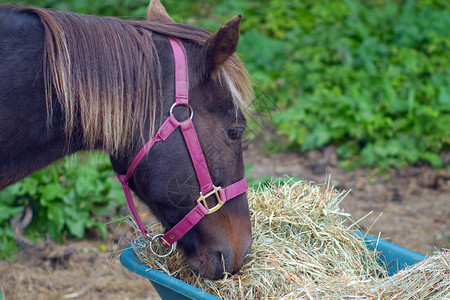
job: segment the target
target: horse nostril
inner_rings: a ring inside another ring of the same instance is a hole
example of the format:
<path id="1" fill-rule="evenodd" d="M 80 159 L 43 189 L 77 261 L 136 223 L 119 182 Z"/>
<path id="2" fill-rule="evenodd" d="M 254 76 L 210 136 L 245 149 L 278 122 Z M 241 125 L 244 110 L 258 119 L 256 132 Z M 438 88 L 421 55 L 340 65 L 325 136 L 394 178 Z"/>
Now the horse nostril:
<path id="1" fill-rule="evenodd" d="M 222 267 L 223 272 L 225 273 L 226 271 L 226 265 L 224 256 L 222 252 L 219 252 L 219 260 L 220 264 Z"/>
<path id="2" fill-rule="evenodd" d="M 215 265 L 217 277 L 221 277 L 225 275 L 231 275 L 235 274 L 239 271 L 243 264 L 245 259 L 251 250 L 252 240 L 250 235 L 250 238 L 246 240 L 241 244 L 237 247 L 232 247 L 224 246 L 217 249 L 215 253 L 211 253 L 211 259 L 216 260 Z"/>
<path id="3" fill-rule="evenodd" d="M 219 251 L 217 255 L 217 263 L 216 265 L 217 269 L 217 273 L 219 273 L 221 277 L 222 276 L 227 274 L 231 274 L 233 271 L 233 256 L 231 252 L 226 250 L 224 251 Z"/>

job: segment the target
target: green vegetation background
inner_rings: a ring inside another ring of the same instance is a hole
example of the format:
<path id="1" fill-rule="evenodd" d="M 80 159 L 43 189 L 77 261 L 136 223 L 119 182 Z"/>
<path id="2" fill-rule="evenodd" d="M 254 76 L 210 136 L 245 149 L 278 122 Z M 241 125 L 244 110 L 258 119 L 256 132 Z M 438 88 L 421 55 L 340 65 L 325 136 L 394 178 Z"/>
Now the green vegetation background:
<path id="1" fill-rule="evenodd" d="M 162 0 L 168 12 L 177 22 L 194 24 L 214 31 L 227 20 L 237 14 L 243 14 L 241 42 L 238 50 L 254 80 L 256 93 L 255 112 L 267 117 L 265 123 L 256 118 L 250 121 L 253 129 L 268 123 L 278 135 L 277 147 L 297 151 L 305 151 L 318 148 L 331 143 L 337 146 L 341 166 L 350 168 L 363 166 L 375 168 L 400 167 L 424 161 L 437 168 L 449 168 L 442 160 L 441 154 L 450 150 L 450 0 L 419 0 L 415 1 L 389 0 L 290 0 L 210 0 L 200 1 L 178 0 Z M 112 171 L 104 157 L 95 158 L 77 173 L 70 162 L 37 173 L 0 193 L 0 254 L 15 248 L 9 224 L 11 217 L 20 213 L 25 205 L 31 205 L 36 212 L 32 228 L 39 232 L 49 232 L 53 239 L 62 239 L 66 236 L 84 237 L 85 228 L 94 227 L 105 233 L 104 225 L 99 220 L 99 216 L 114 213 L 124 201 L 118 183 L 112 180 Z M 148 0 L 16 0 L 9 3 L 52 8 L 90 14 L 118 16 L 122 18 L 144 19 Z"/>

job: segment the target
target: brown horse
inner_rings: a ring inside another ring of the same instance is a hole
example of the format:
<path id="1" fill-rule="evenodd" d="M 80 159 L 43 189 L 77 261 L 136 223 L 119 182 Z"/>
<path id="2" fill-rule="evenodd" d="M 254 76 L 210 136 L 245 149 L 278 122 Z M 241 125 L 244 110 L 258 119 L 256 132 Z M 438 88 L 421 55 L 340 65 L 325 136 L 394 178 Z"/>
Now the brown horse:
<path id="1" fill-rule="evenodd" d="M 214 185 L 226 186 L 242 178 L 244 174 L 241 140 L 245 127 L 245 119 L 240 109 L 247 106 L 253 94 L 248 74 L 235 52 L 238 43 L 240 16 L 234 18 L 213 34 L 201 28 L 175 23 L 158 0 L 152 0 L 149 6 L 146 21 L 129 21 L 33 8 L 0 5 L 0 190 L 33 172 L 67 155 L 82 150 L 102 150 L 109 153 L 114 170 L 123 175 L 138 151 L 154 134 L 166 117 L 174 98 L 174 60 L 167 36 L 182 41 L 188 61 L 189 91 L 189 102 L 195 115 L 193 120 Z M 180 132 L 176 131 L 163 142 L 157 143 L 139 164 L 129 182 L 131 189 L 151 210 L 167 229 L 174 227 L 194 205 L 200 190 L 192 163 Z M 233 273 L 239 269 L 251 245 L 251 228 L 247 198 L 244 193 L 229 201 L 218 211 L 205 217 L 178 242 L 192 269 L 210 278 L 219 278 L 224 272 Z"/>

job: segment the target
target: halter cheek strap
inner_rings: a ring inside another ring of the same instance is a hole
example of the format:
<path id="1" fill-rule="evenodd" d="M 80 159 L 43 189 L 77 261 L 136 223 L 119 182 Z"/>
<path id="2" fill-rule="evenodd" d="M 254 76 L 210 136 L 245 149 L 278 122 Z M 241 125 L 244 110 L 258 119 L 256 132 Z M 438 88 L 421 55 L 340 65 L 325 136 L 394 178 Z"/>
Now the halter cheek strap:
<path id="1" fill-rule="evenodd" d="M 137 166 L 140 162 L 151 149 L 155 143 L 164 141 L 178 128 L 180 128 L 194 167 L 200 188 L 200 195 L 194 208 L 177 224 L 165 234 L 158 234 L 150 240 L 157 238 L 163 246 L 167 248 L 173 246 L 175 242 L 183 236 L 203 218 L 207 214 L 213 213 L 222 207 L 224 203 L 246 192 L 248 189 L 247 180 L 244 178 L 225 188 L 214 186 L 192 121 L 193 115 L 193 111 L 188 102 L 188 79 L 186 55 L 180 41 L 168 37 L 174 54 L 175 64 L 175 101 L 170 110 L 169 115 L 153 138 L 145 144 L 132 161 L 125 175 L 117 175 L 120 182 L 121 182 L 128 205 L 141 233 L 145 236 L 151 238 L 148 232 L 144 226 L 136 210 L 129 187 L 129 180 L 133 175 Z M 185 106 L 189 108 L 191 117 L 181 122 L 176 119 L 173 114 L 173 108 L 176 106 Z M 210 197 L 215 197 L 217 204 L 209 208 L 206 199 Z"/>

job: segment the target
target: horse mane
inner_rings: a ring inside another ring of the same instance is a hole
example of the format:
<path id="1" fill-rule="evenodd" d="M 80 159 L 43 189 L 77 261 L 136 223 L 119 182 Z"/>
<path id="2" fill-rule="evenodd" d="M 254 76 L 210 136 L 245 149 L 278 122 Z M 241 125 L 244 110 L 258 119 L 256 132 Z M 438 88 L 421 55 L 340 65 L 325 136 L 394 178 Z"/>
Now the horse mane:
<path id="1" fill-rule="evenodd" d="M 144 141 L 150 139 L 155 131 L 154 121 L 157 108 L 162 103 L 161 86 L 161 68 L 156 48 L 151 34 L 156 33 L 185 40 L 202 45 L 212 36 L 210 32 L 201 28 L 182 24 L 139 21 L 130 21 L 109 17 L 101 17 L 33 8 L 25 8 L 30 12 L 37 14 L 44 26 L 45 35 L 43 59 L 45 88 L 48 118 L 48 125 L 52 126 L 53 100 L 54 95 L 61 106 L 65 120 L 65 131 L 69 142 L 79 119 L 80 131 L 86 144 L 92 149 L 99 140 L 106 150 L 115 155 L 130 148 L 136 131 Z M 219 74 L 219 80 L 229 88 L 235 105 L 242 108 L 248 107 L 253 95 L 250 78 L 242 62 L 237 56 L 233 55 L 223 66 Z M 144 129 L 142 125 L 152 123 L 148 136 L 143 136 Z"/>

